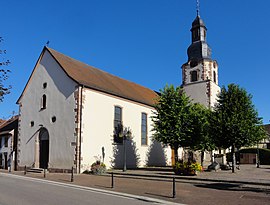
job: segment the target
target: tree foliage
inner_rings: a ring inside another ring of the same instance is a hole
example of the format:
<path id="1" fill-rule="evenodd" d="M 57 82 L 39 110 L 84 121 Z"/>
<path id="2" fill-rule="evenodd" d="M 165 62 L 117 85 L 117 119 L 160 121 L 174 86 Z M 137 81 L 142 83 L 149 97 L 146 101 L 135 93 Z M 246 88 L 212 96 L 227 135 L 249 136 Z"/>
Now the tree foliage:
<path id="1" fill-rule="evenodd" d="M 8 79 L 8 75 L 10 72 L 10 70 L 6 68 L 9 66 L 10 62 L 10 61 L 5 58 L 6 52 L 6 50 L 1 48 L 0 49 L 0 102 L 2 102 L 4 98 L 4 96 L 10 93 L 11 86 L 9 85 L 5 85 L 5 81 Z M 3 39 L 1 36 L 0 38 L 0 43 L 4 42 L 3 41 Z"/>
<path id="2" fill-rule="evenodd" d="M 172 84 L 171 86 L 166 85 L 163 90 L 160 90 L 160 96 L 157 101 L 157 102 L 154 106 L 156 110 L 153 118 L 154 126 L 153 131 L 154 129 L 154 138 L 158 141 L 170 146 L 175 152 L 175 157 L 177 160 L 178 156 L 177 151 L 179 147 L 187 147 L 191 145 L 192 139 L 192 117 L 191 119 L 192 105 L 191 100 L 186 95 L 180 87 L 175 88 Z"/>
<path id="3" fill-rule="evenodd" d="M 210 151 L 214 149 L 215 149 L 214 141 L 212 139 L 209 132 L 210 130 L 210 126 L 209 119 L 211 115 L 212 111 L 208 108 L 198 103 L 194 103 L 192 107 L 192 129 L 193 127 L 192 134 L 192 144 L 190 148 L 194 150 L 205 151 Z"/>
<path id="4" fill-rule="evenodd" d="M 244 146 L 248 146 L 252 145 L 265 137 L 265 133 L 262 125 L 262 121 L 259 117 L 254 105 L 252 103 L 252 96 L 246 92 L 246 90 L 234 84 L 229 84 L 227 90 L 224 86 L 220 91 L 218 102 L 215 107 L 212 119 L 212 135 L 215 136 L 215 143 L 220 147 L 224 148 L 228 148 L 233 145 L 237 148 Z"/>
<path id="5" fill-rule="evenodd" d="M 266 136 L 262 124 L 262 120 L 258 116 L 258 114 L 252 102 L 252 96 L 246 92 L 246 90 L 234 84 L 230 84 L 227 89 L 223 86 L 218 97 L 218 102 L 215 107 L 211 120 L 211 134 L 217 146 L 223 148 L 232 148 L 232 152 L 234 153 L 235 148 L 239 148 L 245 146 L 250 146 L 264 138 Z M 233 168 L 235 163 L 233 161 Z"/>
<path id="6" fill-rule="evenodd" d="M 216 147 L 214 143 L 213 139 L 210 134 L 210 119 L 212 112 L 210 109 L 198 103 L 195 103 L 192 107 L 192 126 L 193 130 L 192 131 L 192 143 L 190 147 L 191 149 L 196 151 L 200 151 L 201 155 L 201 164 L 203 167 L 204 159 L 204 155 L 205 151 L 211 151 L 215 149 Z"/>
<path id="7" fill-rule="evenodd" d="M 252 145 L 264 138 L 266 135 L 262 125 L 262 121 L 258 116 L 258 114 L 252 102 L 252 96 L 237 85 L 230 84 L 227 89 L 223 87 L 218 97 L 218 101 L 213 111 L 197 103 L 193 103 L 186 95 L 180 87 L 168 86 L 167 84 L 161 92 L 156 104 L 154 106 L 156 110 L 153 118 L 154 126 L 154 138 L 158 141 L 170 146 L 175 152 L 175 157 L 177 160 L 178 156 L 177 150 L 180 147 L 188 148 L 194 150 L 200 150 L 203 154 L 205 150 L 210 151 L 216 148 L 232 148 L 233 153 L 235 148 Z"/>

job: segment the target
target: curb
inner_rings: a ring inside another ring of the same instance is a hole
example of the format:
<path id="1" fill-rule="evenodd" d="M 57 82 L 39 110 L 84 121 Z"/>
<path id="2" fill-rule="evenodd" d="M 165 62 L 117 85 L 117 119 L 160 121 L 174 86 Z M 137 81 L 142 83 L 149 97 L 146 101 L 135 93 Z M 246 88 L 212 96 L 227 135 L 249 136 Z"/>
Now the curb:
<path id="1" fill-rule="evenodd" d="M 270 188 L 270 183 L 266 182 L 245 181 L 237 180 L 216 179 L 199 178 L 195 178 L 183 176 L 171 176 L 157 175 L 145 174 L 127 173 L 111 172 L 107 172 L 108 175 L 112 173 L 115 175 L 122 176 L 129 176 L 140 177 L 149 178 L 168 179 L 172 179 L 174 178 L 178 180 L 197 181 L 217 182 L 234 183 L 241 184 L 254 185 L 265 186 L 269 186 Z"/>

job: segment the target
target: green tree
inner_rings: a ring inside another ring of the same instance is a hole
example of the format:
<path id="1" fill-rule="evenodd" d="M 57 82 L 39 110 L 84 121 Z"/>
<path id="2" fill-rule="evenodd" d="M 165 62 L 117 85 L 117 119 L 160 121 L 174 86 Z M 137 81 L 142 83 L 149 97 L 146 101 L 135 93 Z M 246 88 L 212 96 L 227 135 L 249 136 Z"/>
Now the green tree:
<path id="1" fill-rule="evenodd" d="M 175 156 L 175 160 L 178 161 L 178 147 L 189 147 L 192 141 L 192 117 L 191 119 L 192 105 L 191 100 L 186 95 L 180 87 L 175 88 L 172 84 L 171 86 L 166 85 L 163 90 L 160 90 L 160 95 L 157 102 L 154 106 L 156 110 L 153 118 L 154 126 L 153 130 L 155 131 L 153 137 L 158 141 L 170 146 L 174 150 Z"/>
<path id="2" fill-rule="evenodd" d="M 213 140 L 209 133 L 210 125 L 210 124 L 209 120 L 212 113 L 212 111 L 208 108 L 200 104 L 196 103 L 192 106 L 192 129 L 193 127 L 192 134 L 192 143 L 190 148 L 193 150 L 196 150 L 201 152 L 201 165 L 203 166 L 204 159 L 204 155 L 205 151 L 211 151 L 215 149 L 216 148 Z"/>
<path id="3" fill-rule="evenodd" d="M 252 102 L 252 96 L 246 92 L 246 90 L 234 84 L 230 84 L 227 89 L 223 86 L 218 97 L 218 102 L 214 108 L 214 112 L 211 118 L 211 133 L 217 147 L 225 148 L 231 148 L 233 156 L 232 169 L 233 173 L 235 169 L 235 149 L 240 147 L 253 145 L 262 139 L 266 136 L 262 126 L 262 120 L 258 116 L 258 114 Z"/>
<path id="4" fill-rule="evenodd" d="M 11 86 L 10 85 L 6 86 L 4 82 L 8 79 L 8 75 L 10 72 L 10 70 L 5 68 L 10 64 L 10 61 L 5 58 L 6 50 L 0 48 L 0 102 L 2 102 L 4 98 L 4 96 L 10 93 Z M 1 36 L 0 38 L 0 43 L 4 42 L 3 41 L 3 39 Z"/>

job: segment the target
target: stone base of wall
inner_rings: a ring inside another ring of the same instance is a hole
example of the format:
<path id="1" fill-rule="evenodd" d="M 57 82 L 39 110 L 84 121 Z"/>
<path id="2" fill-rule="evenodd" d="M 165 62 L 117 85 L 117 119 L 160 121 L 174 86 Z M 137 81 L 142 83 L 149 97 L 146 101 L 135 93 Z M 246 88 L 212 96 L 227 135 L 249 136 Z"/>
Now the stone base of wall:
<path id="1" fill-rule="evenodd" d="M 24 171 L 25 170 L 25 166 L 17 166 L 17 171 Z M 26 169 L 29 169 L 33 167 L 31 167 L 26 167 Z"/>
<path id="2" fill-rule="evenodd" d="M 53 173 L 71 173 L 71 169 L 66 169 L 52 168 L 48 168 L 48 172 Z M 74 168 L 74 172 L 75 174 L 75 170 Z"/>
<path id="3" fill-rule="evenodd" d="M 71 173 L 71 169 L 67 169 L 53 168 L 49 168 L 46 170 L 50 173 Z M 17 169 L 17 171 L 23 171 L 25 170 L 25 166 L 18 166 Z M 31 166 L 27 167 L 26 166 L 26 170 L 33 168 L 34 167 L 29 167 Z M 76 173 L 76 171 L 74 168 L 74 173 Z"/>

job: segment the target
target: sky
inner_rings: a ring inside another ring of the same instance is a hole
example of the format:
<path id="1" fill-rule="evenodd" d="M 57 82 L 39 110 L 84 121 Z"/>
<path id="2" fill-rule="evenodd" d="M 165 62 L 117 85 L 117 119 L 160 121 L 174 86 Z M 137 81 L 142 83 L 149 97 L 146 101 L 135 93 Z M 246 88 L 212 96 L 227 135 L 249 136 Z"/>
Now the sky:
<path id="1" fill-rule="evenodd" d="M 6 49 L 8 53 L 4 56 L 11 61 L 9 68 L 12 72 L 7 83 L 12 85 L 11 94 L 7 95 L 0 105 L 0 118 L 8 119 L 14 113 L 18 113 L 16 102 L 24 88 L 39 56 L 47 41 L 50 47 L 71 57 L 115 75 L 157 91 L 163 88 L 167 84 L 182 85 L 181 66 L 187 62 L 187 49 L 191 42 L 191 24 L 196 16 L 196 0 L 64 0 L 46 0 L 42 1 L 30 0 L 11 0 L 1 2 L 1 30 L 0 35 L 5 39 L 0 45 L 0 49 Z M 212 49 L 212 58 L 218 61 L 219 69 L 219 86 L 226 86 L 231 83 L 237 84 L 253 96 L 253 103 L 264 123 L 269 125 L 270 111 L 268 90 L 270 86 L 270 66 L 267 62 L 270 58 L 270 29 L 269 16 L 270 0 L 255 0 L 200 0 L 200 15 L 207 27 L 207 41 Z"/>

